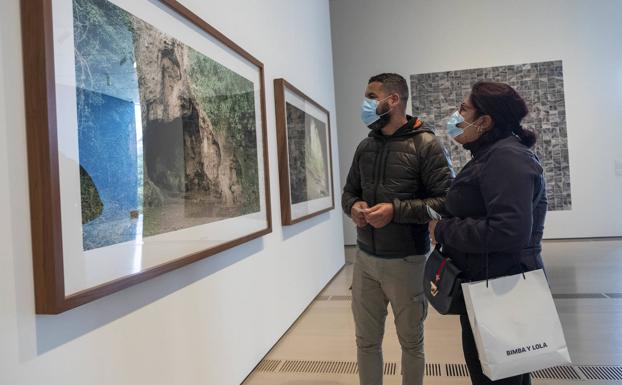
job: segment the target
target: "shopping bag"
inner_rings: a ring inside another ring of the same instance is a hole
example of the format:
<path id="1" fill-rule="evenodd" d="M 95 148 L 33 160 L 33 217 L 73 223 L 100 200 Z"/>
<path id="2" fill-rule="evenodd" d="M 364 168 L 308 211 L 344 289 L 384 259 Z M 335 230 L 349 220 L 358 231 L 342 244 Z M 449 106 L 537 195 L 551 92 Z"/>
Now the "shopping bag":
<path id="1" fill-rule="evenodd" d="M 462 288 L 469 320 L 472 328 L 483 372 L 490 380 L 496 380 L 555 366 L 566 364 L 571 362 L 558 314 L 543 269 L 520 274 L 507 276 L 486 281 L 463 283 Z"/>

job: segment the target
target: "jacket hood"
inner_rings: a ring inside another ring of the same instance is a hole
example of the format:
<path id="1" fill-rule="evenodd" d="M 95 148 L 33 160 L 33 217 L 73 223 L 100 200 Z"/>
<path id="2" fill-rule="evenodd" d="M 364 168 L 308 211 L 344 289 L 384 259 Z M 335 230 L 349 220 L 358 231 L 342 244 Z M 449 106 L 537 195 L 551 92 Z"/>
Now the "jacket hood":
<path id="1" fill-rule="evenodd" d="M 406 115 L 408 122 L 398 129 L 394 134 L 390 136 L 386 136 L 382 133 L 381 129 L 372 130 L 368 135 L 369 137 L 378 138 L 396 138 L 412 136 L 422 132 L 427 132 L 435 134 L 435 132 L 430 124 L 424 122 L 417 117 Z"/>

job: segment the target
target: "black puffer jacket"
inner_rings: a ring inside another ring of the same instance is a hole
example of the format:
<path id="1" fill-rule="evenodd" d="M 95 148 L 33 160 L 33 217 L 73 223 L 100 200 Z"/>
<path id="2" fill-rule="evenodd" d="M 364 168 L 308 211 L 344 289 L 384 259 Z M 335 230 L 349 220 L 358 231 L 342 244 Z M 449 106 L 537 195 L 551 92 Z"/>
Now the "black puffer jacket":
<path id="1" fill-rule="evenodd" d="M 474 157 L 458 174 L 447 196 L 446 208 L 453 218 L 441 220 L 435 230 L 435 238 L 443 247 L 445 252 L 465 273 L 467 279 L 475 281 L 486 279 L 486 251 L 488 251 L 488 279 L 542 268 L 541 243 L 547 207 L 543 170 L 538 160 L 532 151 L 521 143 L 518 138 L 511 136 L 477 149 L 474 153 Z"/>
<path id="2" fill-rule="evenodd" d="M 361 250 L 379 257 L 394 258 L 417 254 L 426 254 L 429 250 L 429 235 L 427 225 L 429 219 L 425 204 L 442 213 L 444 206 L 445 196 L 451 184 L 454 175 L 444 149 L 429 125 L 422 123 L 418 118 L 408 117 L 408 122 L 391 136 L 384 136 L 380 131 L 374 130 L 358 145 L 342 196 L 342 208 L 347 215 L 351 215 L 351 209 L 354 203 L 361 200 L 367 202 L 370 207 L 380 203 L 394 203 L 394 216 L 392 222 L 382 228 L 376 229 L 369 225 L 358 229 L 358 245 Z"/>

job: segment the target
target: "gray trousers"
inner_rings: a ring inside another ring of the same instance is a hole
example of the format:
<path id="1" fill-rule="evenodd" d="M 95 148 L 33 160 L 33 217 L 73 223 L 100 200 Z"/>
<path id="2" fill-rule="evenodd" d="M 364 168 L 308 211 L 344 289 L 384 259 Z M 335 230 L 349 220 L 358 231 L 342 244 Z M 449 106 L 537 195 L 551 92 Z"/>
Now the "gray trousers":
<path id="1" fill-rule="evenodd" d="M 376 257 L 359 250 L 355 261 L 352 288 L 352 309 L 355 323 L 360 385 L 381 385 L 383 381 L 383 365 L 382 344 L 388 303 L 391 303 L 395 319 L 395 325 L 402 352 L 402 385 L 422 385 L 425 367 L 423 322 L 427 315 L 427 302 L 423 293 L 423 272 L 427 255 L 414 255 L 403 258 L 387 259 Z"/>

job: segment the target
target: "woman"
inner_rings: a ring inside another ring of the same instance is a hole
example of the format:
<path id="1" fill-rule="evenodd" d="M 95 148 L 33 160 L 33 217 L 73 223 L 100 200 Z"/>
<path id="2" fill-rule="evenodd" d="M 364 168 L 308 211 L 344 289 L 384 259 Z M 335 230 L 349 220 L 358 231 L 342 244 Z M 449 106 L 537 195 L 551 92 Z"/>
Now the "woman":
<path id="1" fill-rule="evenodd" d="M 478 82 L 448 123 L 448 130 L 451 136 L 473 154 L 473 159 L 465 165 L 454 181 L 446 199 L 446 208 L 450 218 L 430 222 L 429 229 L 433 243 L 442 243 L 445 252 L 465 274 L 467 280 L 476 281 L 544 268 L 541 258 L 541 243 L 547 206 L 543 170 L 537 158 L 530 149 L 537 142 L 535 133 L 522 127 L 520 123 L 528 112 L 526 103 L 514 89 L 506 84 L 490 82 Z M 529 373 L 492 382 L 482 372 L 471 327 L 467 315 L 463 313 L 460 317 L 462 328 L 463 350 L 473 384 L 531 384 Z"/>

